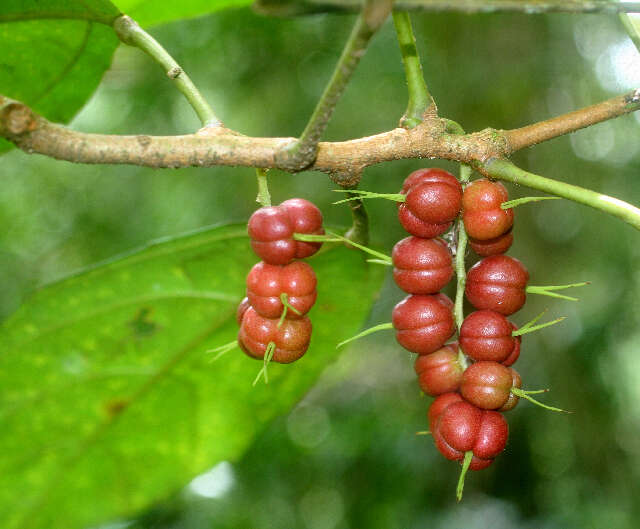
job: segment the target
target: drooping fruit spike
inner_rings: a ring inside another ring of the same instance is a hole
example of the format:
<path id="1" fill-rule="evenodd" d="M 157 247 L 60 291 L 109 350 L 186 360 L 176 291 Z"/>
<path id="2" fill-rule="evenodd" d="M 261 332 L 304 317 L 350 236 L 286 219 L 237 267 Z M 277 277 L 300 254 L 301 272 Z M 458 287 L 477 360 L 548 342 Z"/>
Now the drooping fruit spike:
<path id="1" fill-rule="evenodd" d="M 450 280 L 453 275 L 453 269 L 451 252 L 444 241 L 440 239 L 425 239 L 412 236 L 403 239 L 394 246 L 392 256 L 394 267 L 393 273 L 395 281 L 403 291 L 413 294 L 433 294 L 439 292 Z"/>
<path id="2" fill-rule="evenodd" d="M 457 391 L 460 385 L 464 370 L 458 361 L 458 347 L 457 343 L 453 343 L 446 345 L 440 349 L 430 354 L 424 355 L 419 355 L 416 359 L 414 366 L 415 371 L 418 376 L 418 382 L 421 389 L 428 395 L 435 396 L 450 392 Z"/>
<path id="3" fill-rule="evenodd" d="M 290 363 L 303 356 L 309 345 L 312 327 L 310 319 L 306 317 L 296 320 L 284 320 L 282 325 L 278 327 L 278 319 L 270 319 L 260 316 L 253 307 L 249 307 L 244 315 L 238 336 L 238 342 L 245 353 L 254 358 L 263 359 L 269 342 L 275 342 L 275 348 L 272 360 L 279 363 Z"/>
<path id="4" fill-rule="evenodd" d="M 496 238 L 506 233 L 513 226 L 513 209 L 504 210 L 499 206 L 509 198 L 506 188 L 499 182 L 492 182 L 486 179 L 480 179 L 471 183 L 465 188 L 462 200 L 463 218 L 465 229 L 470 238 L 482 241 Z"/>
<path id="5" fill-rule="evenodd" d="M 253 250 L 265 263 L 276 265 L 286 265 L 295 258 L 301 259 L 310 256 L 318 250 L 322 243 L 316 242 L 297 241 L 293 239 L 294 233 L 311 234 L 323 234 L 321 213 L 315 205 L 303 199 L 292 199 L 282 203 L 278 206 L 261 208 L 253 213 L 248 222 L 248 230 Z"/>
<path id="6" fill-rule="evenodd" d="M 250 306 L 250 305 L 248 297 L 244 297 L 237 307 L 236 315 L 236 319 L 239 326 L 242 322 L 243 318 L 246 311 Z"/>
<path id="7" fill-rule="evenodd" d="M 455 332 L 455 325 L 452 311 L 453 303 L 445 294 L 436 294 L 434 295 L 410 295 L 395 306 L 392 315 L 392 322 L 395 329 L 397 342 L 408 350 L 421 355 L 431 353 L 441 348 L 444 344 Z"/>
<path id="8" fill-rule="evenodd" d="M 247 290 L 248 300 L 253 308 L 262 316 L 266 318 L 279 318 L 285 309 L 281 299 L 281 294 L 285 293 L 289 305 L 299 312 L 288 310 L 285 318 L 292 319 L 299 319 L 308 312 L 316 301 L 317 293 L 316 288 L 317 282 L 315 274 L 311 266 L 301 261 L 296 261 L 284 266 L 272 265 L 262 262 L 256 263 L 247 276 Z"/>
<path id="9" fill-rule="evenodd" d="M 474 252 L 479 256 L 484 257 L 501 254 L 505 253 L 511 246 L 513 242 L 513 234 L 511 229 L 510 231 L 495 238 L 483 241 L 470 238 L 469 243 Z"/>
<path id="10" fill-rule="evenodd" d="M 479 408 L 489 410 L 507 411 L 513 409 L 518 401 L 518 397 L 510 392 L 513 387 L 520 388 L 522 383 L 520 376 L 516 371 L 499 363 L 488 361 L 479 361 L 469 366 L 464 372 L 460 386 L 460 391 L 465 400 Z"/>
<path id="11" fill-rule="evenodd" d="M 427 416 L 431 430 L 433 430 L 435 424 L 440 415 L 446 407 L 455 402 L 459 402 L 463 401 L 462 396 L 458 393 L 451 392 L 440 395 L 432 402 L 428 410 Z"/>
<path id="12" fill-rule="evenodd" d="M 451 460 L 463 460 L 466 452 L 473 451 L 473 458 L 469 467 L 473 470 L 480 470 L 489 466 L 497 455 L 505 448 L 508 437 L 508 425 L 503 416 L 498 412 L 480 409 L 465 401 L 451 403 L 442 410 L 431 429 L 436 446 L 444 457 Z"/>
<path id="13" fill-rule="evenodd" d="M 523 306 L 526 300 L 526 286 L 529 279 L 529 273 L 522 263 L 517 259 L 503 255 L 495 255 L 483 259 L 477 263 L 468 271 L 465 289 L 465 294 L 470 303 L 477 309 L 486 309 L 495 311 L 505 315 L 513 314 Z"/>
<path id="14" fill-rule="evenodd" d="M 399 204 L 398 216 L 401 223 L 406 230 L 413 235 L 424 238 L 433 238 L 448 230 L 461 209 L 462 187 L 455 177 L 445 170 L 433 168 L 415 171 L 409 175 L 403 184 L 401 193 L 406 195 L 406 202 Z"/>
<path id="15" fill-rule="evenodd" d="M 488 310 L 481 310 L 469 314 L 465 319 L 460 329 L 459 343 L 464 353 L 476 361 L 486 360 L 501 363 L 509 360 L 518 344 L 516 337 L 512 336 L 514 326 L 502 314 Z"/>

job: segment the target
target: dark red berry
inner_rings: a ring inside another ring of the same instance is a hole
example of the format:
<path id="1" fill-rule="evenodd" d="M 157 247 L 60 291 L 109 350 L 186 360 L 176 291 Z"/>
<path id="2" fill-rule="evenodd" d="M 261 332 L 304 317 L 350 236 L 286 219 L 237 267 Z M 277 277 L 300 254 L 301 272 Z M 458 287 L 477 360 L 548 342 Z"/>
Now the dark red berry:
<path id="1" fill-rule="evenodd" d="M 253 307 L 249 307 L 244 314 L 238 337 L 239 346 L 251 357 L 262 359 L 270 342 L 274 342 L 276 346 L 272 360 L 281 363 L 290 363 L 303 356 L 309 345 L 312 328 L 311 322 L 307 316 L 297 320 L 284 320 L 282 325 L 278 327 L 279 320 L 265 318 L 259 315 Z"/>
<path id="2" fill-rule="evenodd" d="M 298 319 L 308 312 L 316 301 L 317 293 L 316 288 L 317 282 L 315 274 L 310 265 L 301 261 L 296 261 L 287 265 L 272 265 L 262 262 L 256 263 L 247 276 L 247 293 L 250 304 L 260 315 L 266 318 L 279 318 L 284 310 L 280 295 L 286 292 L 288 303 L 300 312 L 300 316 L 290 309 L 285 316 L 289 319 Z"/>
<path id="3" fill-rule="evenodd" d="M 461 208 L 462 190 L 461 185 L 453 175 L 441 169 L 432 168 L 415 171 L 409 175 L 402 186 L 401 193 L 407 195 L 405 202 L 399 205 L 398 216 L 401 223 L 406 230 L 413 235 L 424 238 L 433 238 L 443 233 L 449 229 L 453 220 L 458 214 Z"/>
<path id="4" fill-rule="evenodd" d="M 455 332 L 455 326 L 452 313 L 453 303 L 445 294 L 435 294 L 433 295 L 410 295 L 395 306 L 392 315 L 393 326 L 396 330 L 396 339 L 402 346 L 410 351 L 421 355 L 431 353 L 441 348 L 444 344 Z"/>
<path id="5" fill-rule="evenodd" d="M 505 315 L 513 314 L 523 306 L 526 300 L 526 286 L 529 279 L 529 273 L 520 261 L 512 257 L 501 255 L 495 255 L 483 259 L 477 263 L 468 271 L 465 289 L 466 297 L 475 308 L 492 310 Z"/>
<path id="6" fill-rule="evenodd" d="M 515 343 L 514 347 L 512 351 L 506 359 L 501 362 L 501 364 L 508 367 L 514 364 L 518 359 L 520 354 L 521 344 L 521 336 L 515 336 Z M 510 322 L 513 332 L 519 328 Z"/>
<path id="7" fill-rule="evenodd" d="M 460 329 L 459 343 L 464 353 L 476 361 L 487 360 L 501 363 L 510 359 L 519 342 L 512 335 L 514 327 L 504 316 L 496 312 L 488 310 L 481 310 L 472 313 L 466 317 Z"/>
<path id="8" fill-rule="evenodd" d="M 513 234 L 511 229 L 509 231 L 495 238 L 482 241 L 470 238 L 469 240 L 469 244 L 476 254 L 482 257 L 501 254 L 505 253 L 511 246 L 513 242 Z"/>
<path id="9" fill-rule="evenodd" d="M 470 466 L 471 470 L 480 470 L 490 465 L 495 457 L 505 448 L 508 437 L 508 426 L 506 421 L 500 413 L 493 411 L 482 410 L 465 401 L 451 403 L 441 412 L 432 429 L 433 438 L 439 451 L 449 460 L 463 460 L 466 451 L 473 451 L 473 457 Z"/>
<path id="10" fill-rule="evenodd" d="M 433 430 L 435 423 L 444 409 L 454 402 L 459 402 L 463 401 L 462 396 L 458 393 L 451 392 L 440 395 L 432 402 L 428 410 L 427 416 L 431 430 Z"/>
<path id="11" fill-rule="evenodd" d="M 511 393 L 512 387 L 521 387 L 522 382 L 518 373 L 514 370 L 499 363 L 488 361 L 480 361 L 471 365 L 464 372 L 459 390 L 464 398 L 478 408 L 489 410 L 507 411 L 515 407 L 519 398 Z"/>
<path id="12" fill-rule="evenodd" d="M 265 207 L 255 211 L 249 219 L 248 230 L 253 250 L 264 262 L 275 265 L 286 265 L 295 258 L 301 259 L 310 256 L 318 250 L 321 244 L 293 240 L 294 233 L 311 234 L 322 234 L 322 215 L 316 206 L 303 199 L 290 199 L 275 207 Z"/>
<path id="13" fill-rule="evenodd" d="M 396 282 L 401 289 L 411 294 L 433 294 L 439 292 L 450 280 L 453 275 L 453 269 L 451 253 L 444 241 L 440 239 L 425 239 L 412 236 L 401 240 L 393 247 L 392 258 L 394 266 L 393 274 Z"/>
<path id="14" fill-rule="evenodd" d="M 513 224 L 513 209 L 502 210 L 499 205 L 508 200 L 508 192 L 500 182 L 492 182 L 486 179 L 480 179 L 473 182 L 466 187 L 462 199 L 462 216 L 466 232 L 471 238 L 481 241 L 496 238 L 506 233 Z"/>
<path id="15" fill-rule="evenodd" d="M 450 392 L 457 391 L 460 385 L 463 373 L 463 369 L 458 360 L 458 347 L 456 343 L 446 345 L 440 349 L 430 354 L 424 355 L 419 355 L 416 359 L 414 366 L 420 388 L 428 395 L 435 396 Z"/>
<path id="16" fill-rule="evenodd" d="M 237 308 L 236 315 L 236 319 L 239 326 L 242 322 L 243 318 L 246 311 L 250 306 L 250 305 L 248 297 L 244 297 L 240 303 Z"/>

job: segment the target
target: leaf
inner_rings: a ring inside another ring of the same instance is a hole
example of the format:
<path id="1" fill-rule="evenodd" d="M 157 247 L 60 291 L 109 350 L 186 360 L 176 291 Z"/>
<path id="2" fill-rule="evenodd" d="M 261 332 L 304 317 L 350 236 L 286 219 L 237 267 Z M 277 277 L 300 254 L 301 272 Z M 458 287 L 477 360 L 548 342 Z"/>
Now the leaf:
<path id="1" fill-rule="evenodd" d="M 110 65 L 113 53 L 119 42 L 109 24 L 120 14 L 119 10 L 106 0 L 3 0 L 0 5 L 0 94 L 22 101 L 52 121 L 68 122 L 87 101 Z M 0 139 L 0 152 L 8 150 L 12 145 Z"/>
<path id="2" fill-rule="evenodd" d="M 120 9 L 143 26 L 149 26 L 202 15 L 229 8 L 243 7 L 251 4 L 252 0 L 182 0 L 178 2 L 174 0 L 114 0 Z"/>
<path id="3" fill-rule="evenodd" d="M 364 321 L 383 279 L 380 267 L 367 265 L 362 254 L 338 244 L 328 247 L 309 260 L 318 275 L 318 302 L 310 314 L 314 327 L 310 351 L 294 365 L 269 365 L 269 385 L 251 383 L 263 364 L 234 349 L 212 364 L 207 350 L 236 339 L 235 308 L 244 294 L 246 274 L 256 259 L 250 249 L 245 227 L 232 224 L 161 242 L 43 288 L 0 327 L 0 454 L 0 526 L 4 529 L 79 528 L 133 513 L 168 495 L 219 461 L 237 459 L 269 420 L 289 409 L 310 387 L 323 369 L 337 356 L 336 343 L 356 332 Z"/>

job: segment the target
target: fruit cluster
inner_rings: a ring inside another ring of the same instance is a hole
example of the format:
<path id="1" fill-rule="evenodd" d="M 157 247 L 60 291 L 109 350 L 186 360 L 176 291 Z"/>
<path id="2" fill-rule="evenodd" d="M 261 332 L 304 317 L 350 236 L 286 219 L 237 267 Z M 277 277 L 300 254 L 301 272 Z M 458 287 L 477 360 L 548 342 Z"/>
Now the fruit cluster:
<path id="1" fill-rule="evenodd" d="M 476 180 L 464 189 L 453 175 L 440 169 L 423 169 L 414 172 L 405 180 L 401 192 L 407 198 L 399 205 L 398 215 L 401 225 L 412 235 L 395 244 L 392 255 L 396 284 L 409 295 L 394 307 L 392 318 L 397 340 L 403 347 L 416 354 L 415 369 L 420 387 L 426 394 L 436 397 L 428 411 L 429 426 L 437 448 L 446 459 L 463 461 L 467 455 L 469 469 L 479 470 L 487 467 L 506 445 L 508 434 L 507 422 L 501 413 L 511 409 L 517 404 L 522 382 L 518 373 L 510 367 L 520 355 L 520 337 L 513 333 L 518 329 L 505 317 L 521 309 L 525 301 L 528 272 L 519 260 L 503 255 L 512 244 L 513 210 L 500 207 L 508 199 L 506 190 L 502 184 L 484 179 Z M 451 299 L 439 292 L 454 275 L 453 259 L 447 243 L 437 237 L 447 231 L 458 216 L 462 221 L 472 249 L 484 258 L 470 269 L 466 278 L 465 296 L 476 310 L 467 316 L 460 327 L 457 342 L 446 343 L 456 330 Z"/>
<path id="2" fill-rule="evenodd" d="M 261 208 L 253 213 L 248 222 L 248 230 L 253 250 L 262 260 L 251 269 L 247 277 L 247 295 L 238 306 L 237 319 L 240 329 L 238 335 L 238 345 L 250 357 L 283 363 L 290 363 L 302 357 L 307 350 L 310 342 L 312 327 L 310 319 L 306 315 L 315 303 L 317 295 L 315 273 L 310 265 L 301 260 L 317 252 L 322 243 L 298 241 L 294 237 L 294 233 L 323 235 L 321 211 L 312 203 L 303 199 L 289 199 L 277 206 Z"/>

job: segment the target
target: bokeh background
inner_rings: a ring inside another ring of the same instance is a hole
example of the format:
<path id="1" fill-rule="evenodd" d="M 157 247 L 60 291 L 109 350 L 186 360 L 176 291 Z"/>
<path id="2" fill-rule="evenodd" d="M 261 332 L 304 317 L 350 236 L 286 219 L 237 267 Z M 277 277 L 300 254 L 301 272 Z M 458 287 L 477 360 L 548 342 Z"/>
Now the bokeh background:
<path id="1" fill-rule="evenodd" d="M 464 501 L 457 506 L 454 495 L 459 467 L 439 457 L 429 437 L 414 435 L 425 428 L 428 399 L 419 394 L 409 354 L 396 345 L 390 332 L 356 342 L 321 377 L 316 387 L 290 412 L 265 429 L 240 462 L 223 462 L 135 519 L 114 521 L 100 528 L 246 528 L 373 529 L 433 527 L 635 528 L 640 514 L 640 366 L 639 233 L 627 225 L 588 208 L 561 200 L 523 206 L 516 211 L 515 242 L 510 253 L 527 264 L 534 284 L 557 284 L 589 280 L 579 303 L 531 297 L 525 308 L 512 319 L 520 325 L 547 307 L 549 317 L 568 316 L 562 324 L 526 337 L 518 367 L 527 388 L 552 388 L 542 400 L 575 412 L 571 415 L 555 414 L 522 402 L 508 417 L 512 434 L 506 451 L 488 470 L 468 475 Z M 13 151 L 0 160 L 0 320 L 10 314 L 39 285 L 155 239 L 214 224 L 245 220 L 256 206 L 254 171 L 243 168 L 157 170 L 129 167 L 79 166 Z M 431 14 L 412 17 L 428 83 L 442 115 L 460 122 L 466 130 L 516 127 L 607 98 L 640 85 L 640 57 L 616 18 L 601 15 Z M 242 8 L 151 29 L 190 74 L 228 126 L 249 135 L 290 136 L 300 133 L 333 67 L 354 20 L 351 16 L 321 15 L 297 19 L 269 19 Z M 71 124 L 76 130 L 110 133 L 181 134 L 198 128 L 195 115 L 154 64 L 135 49 L 121 47 L 99 90 Z M 518 153 L 513 160 L 527 170 L 580 185 L 640 204 L 640 122 L 636 116 L 626 116 Z M 364 136 L 393 128 L 406 106 L 405 82 L 392 26 L 389 22 L 375 38 L 338 107 L 325 136 L 332 141 Z M 331 205 L 333 184 L 322 174 L 269 173 L 274 202 L 297 196 L 311 199 L 321 207 L 329 224 L 347 225 L 348 207 Z M 455 171 L 455 164 L 436 161 L 401 161 L 367 169 L 361 188 L 396 193 L 406 174 L 419 167 L 440 166 Z M 385 201 L 369 201 L 373 246 L 388 251 L 404 234 L 395 219 L 395 205 Z M 401 294 L 388 278 L 367 325 L 387 321 Z M 510 186 L 513 197 L 531 195 L 532 191 Z"/>

